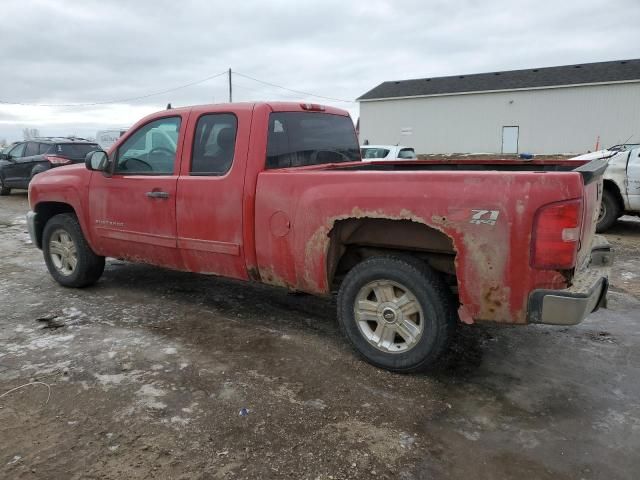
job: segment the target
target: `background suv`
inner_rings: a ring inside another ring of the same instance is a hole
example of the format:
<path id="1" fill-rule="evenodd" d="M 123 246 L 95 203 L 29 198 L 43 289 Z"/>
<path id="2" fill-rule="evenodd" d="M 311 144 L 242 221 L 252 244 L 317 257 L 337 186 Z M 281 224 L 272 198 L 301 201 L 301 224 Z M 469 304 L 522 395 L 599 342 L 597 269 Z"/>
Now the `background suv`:
<path id="1" fill-rule="evenodd" d="M 87 153 L 100 148 L 98 144 L 79 138 L 70 138 L 48 137 L 18 142 L 9 149 L 0 153 L 0 195 L 9 195 L 12 188 L 27 189 L 30 181 L 36 174 L 54 167 L 83 162 Z"/>

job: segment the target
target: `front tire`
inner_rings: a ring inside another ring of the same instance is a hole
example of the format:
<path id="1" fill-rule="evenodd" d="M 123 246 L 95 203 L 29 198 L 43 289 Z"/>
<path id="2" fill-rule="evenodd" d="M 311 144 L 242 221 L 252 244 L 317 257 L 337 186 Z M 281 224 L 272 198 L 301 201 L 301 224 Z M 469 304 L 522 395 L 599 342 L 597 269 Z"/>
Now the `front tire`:
<path id="1" fill-rule="evenodd" d="M 345 277 L 338 294 L 338 318 L 341 329 L 358 353 L 371 364 L 392 371 L 406 373 L 420 371 L 433 367 L 447 348 L 453 336 L 457 321 L 456 310 L 450 291 L 440 275 L 423 262 L 411 257 L 372 257 L 355 266 Z"/>
<path id="2" fill-rule="evenodd" d="M 105 265 L 105 258 L 95 254 L 88 245 L 75 215 L 68 213 L 53 216 L 44 227 L 42 245 L 45 262 L 52 277 L 60 284 L 66 287 L 82 288 L 94 284 L 103 273 Z"/>
<path id="3" fill-rule="evenodd" d="M 11 191 L 11 188 L 5 186 L 4 181 L 0 176 L 0 196 L 5 196 L 10 195 Z"/>
<path id="4" fill-rule="evenodd" d="M 620 207 L 617 200 L 611 192 L 604 189 L 603 193 L 596 230 L 599 233 L 603 233 L 614 225 L 621 214 Z"/>

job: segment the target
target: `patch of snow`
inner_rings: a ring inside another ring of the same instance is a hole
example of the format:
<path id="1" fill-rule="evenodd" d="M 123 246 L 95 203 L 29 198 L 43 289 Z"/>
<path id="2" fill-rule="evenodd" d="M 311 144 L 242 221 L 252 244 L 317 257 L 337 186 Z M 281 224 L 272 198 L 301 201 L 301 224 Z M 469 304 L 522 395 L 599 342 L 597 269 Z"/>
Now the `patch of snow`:
<path id="1" fill-rule="evenodd" d="M 164 396 L 167 393 L 165 391 L 154 386 L 149 384 L 144 384 L 136 393 L 137 396 L 140 397 L 138 403 L 142 406 L 150 409 L 159 410 L 165 409 L 167 406 L 166 404 L 157 400 L 157 398 Z"/>
<path id="2" fill-rule="evenodd" d="M 102 386 L 111 385 L 120 385 L 126 378 L 127 380 L 128 375 L 122 374 L 94 374 L 94 376 Z"/>
<path id="3" fill-rule="evenodd" d="M 414 444 L 416 441 L 415 437 L 410 435 L 410 434 L 403 432 L 401 433 L 400 434 L 400 446 L 403 448 L 411 448 Z"/>
<path id="4" fill-rule="evenodd" d="M 173 416 L 172 418 L 171 416 L 170 422 L 176 424 L 185 425 L 189 423 L 190 421 L 189 419 L 177 416 Z"/>
<path id="5" fill-rule="evenodd" d="M 462 431 L 457 431 L 467 439 L 471 441 L 478 441 L 480 437 L 480 433 L 477 431 L 472 432 Z"/>
<path id="6" fill-rule="evenodd" d="M 304 405 L 320 410 L 324 410 L 327 407 L 325 403 L 322 399 L 311 399 L 313 400 L 308 400 L 304 402 Z"/>

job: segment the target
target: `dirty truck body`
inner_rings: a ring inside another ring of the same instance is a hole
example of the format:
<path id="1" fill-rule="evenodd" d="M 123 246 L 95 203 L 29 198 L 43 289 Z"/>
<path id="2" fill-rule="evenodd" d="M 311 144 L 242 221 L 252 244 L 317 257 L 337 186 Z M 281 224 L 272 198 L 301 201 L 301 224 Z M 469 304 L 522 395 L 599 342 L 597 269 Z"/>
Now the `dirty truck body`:
<path id="1" fill-rule="evenodd" d="M 34 243 L 42 249 L 50 273 L 61 285 L 83 287 L 98 280 L 107 256 L 171 268 L 264 283 L 317 295 L 338 291 L 338 316 L 341 327 L 358 352 L 375 365 L 398 371 L 415 371 L 432 365 L 445 349 L 458 319 L 466 323 L 474 322 L 576 324 L 606 301 L 607 267 L 611 260 L 608 244 L 595 234 L 605 162 L 478 162 L 361 162 L 353 125 L 346 112 L 328 107 L 289 103 L 264 103 L 199 106 L 158 112 L 138 122 L 108 151 L 88 155 L 87 164 L 61 168 L 38 176 L 30 188 L 28 224 Z"/>

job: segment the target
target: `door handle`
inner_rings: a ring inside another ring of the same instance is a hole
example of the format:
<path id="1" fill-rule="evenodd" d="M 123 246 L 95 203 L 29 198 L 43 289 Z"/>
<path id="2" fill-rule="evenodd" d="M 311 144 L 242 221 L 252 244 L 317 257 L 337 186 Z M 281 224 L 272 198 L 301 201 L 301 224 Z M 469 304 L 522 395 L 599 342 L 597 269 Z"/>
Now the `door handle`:
<path id="1" fill-rule="evenodd" d="M 154 198 L 167 199 L 169 198 L 169 194 L 168 192 L 160 191 L 153 191 L 149 192 L 146 192 L 146 196 L 150 198 Z"/>

